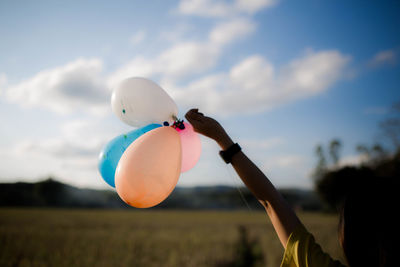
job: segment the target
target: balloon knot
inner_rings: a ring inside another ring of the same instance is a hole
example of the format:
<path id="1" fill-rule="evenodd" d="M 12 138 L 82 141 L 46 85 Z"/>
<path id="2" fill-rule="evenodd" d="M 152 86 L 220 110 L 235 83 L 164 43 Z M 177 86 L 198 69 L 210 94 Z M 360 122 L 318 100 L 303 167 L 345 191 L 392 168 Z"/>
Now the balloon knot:
<path id="1" fill-rule="evenodd" d="M 174 129 L 184 130 L 185 128 L 185 124 L 184 126 L 183 120 L 176 119 L 172 126 Z"/>

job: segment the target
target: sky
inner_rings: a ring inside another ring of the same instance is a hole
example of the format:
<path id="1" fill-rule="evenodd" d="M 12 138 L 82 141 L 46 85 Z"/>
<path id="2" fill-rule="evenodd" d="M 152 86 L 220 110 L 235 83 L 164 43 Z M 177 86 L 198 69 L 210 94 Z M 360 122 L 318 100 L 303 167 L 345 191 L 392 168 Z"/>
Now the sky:
<path id="1" fill-rule="evenodd" d="M 111 1 L 23 1 L 1 0 L 0 8 L 0 182 L 37 181 L 52 176 L 59 180 L 79 187 L 110 188 L 102 179 L 97 169 L 98 156 L 103 146 L 113 138 L 135 129 L 121 121 L 112 113 L 110 101 L 113 88 L 123 79 L 134 76 L 148 78 L 160 85 L 176 102 L 181 119 L 190 108 L 197 108 L 206 115 L 218 120 L 232 138 L 269 178 L 278 187 L 313 188 L 311 174 L 317 162 L 314 152 L 317 143 L 326 147 L 333 138 L 340 138 L 342 145 L 340 165 L 355 163 L 361 159 L 354 148 L 359 144 L 371 144 L 384 141 L 379 133 L 379 122 L 390 116 L 390 107 L 400 100 L 400 3 L 396 1 L 249 0 Z M 218 185 L 241 185 L 235 172 L 218 157 L 219 146 L 202 135 L 202 155 L 196 167 L 181 175 L 178 186 Z"/>

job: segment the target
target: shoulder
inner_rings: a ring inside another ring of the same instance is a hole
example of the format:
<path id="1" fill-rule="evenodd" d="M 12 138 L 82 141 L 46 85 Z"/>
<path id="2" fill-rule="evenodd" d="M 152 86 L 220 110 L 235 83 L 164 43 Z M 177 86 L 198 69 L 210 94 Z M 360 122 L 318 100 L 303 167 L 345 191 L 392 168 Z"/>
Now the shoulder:
<path id="1" fill-rule="evenodd" d="M 324 252 L 323 251 L 319 244 L 316 243 L 313 235 L 307 231 L 307 229 L 300 223 L 291 234 L 288 240 L 282 262 L 280 267 L 311 267 L 315 266 L 322 267 L 326 266 L 333 267 L 341 267 L 345 266 L 338 261 L 331 258 L 330 255 Z"/>

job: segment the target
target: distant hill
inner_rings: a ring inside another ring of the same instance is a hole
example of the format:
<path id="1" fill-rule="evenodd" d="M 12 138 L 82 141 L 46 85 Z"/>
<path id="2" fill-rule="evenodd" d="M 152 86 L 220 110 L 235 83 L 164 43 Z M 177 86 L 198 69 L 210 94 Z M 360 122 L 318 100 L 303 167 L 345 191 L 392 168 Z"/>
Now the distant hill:
<path id="1" fill-rule="evenodd" d="M 114 191 L 106 190 L 82 189 L 56 181 L 52 179 L 49 179 L 35 183 L 18 182 L 16 183 L 4 183 L 0 184 L 0 206 L 15 206 L 48 207 L 69 207 L 102 208 L 119 208 L 127 206 L 118 196 Z"/>
<path id="2" fill-rule="evenodd" d="M 50 207 L 73 208 L 129 208 L 119 197 L 115 191 L 109 190 L 83 189 L 59 182 L 53 179 L 48 179 L 35 183 L 18 182 L 16 183 L 0 183 L 0 206 L 19 207 Z M 262 207 L 247 188 L 238 188 L 227 186 L 203 186 L 199 187 L 177 187 L 167 199 L 153 209 L 212 209 L 219 210 L 252 209 L 262 209 Z M 290 204 L 296 209 L 311 210 L 317 210 L 321 209 L 321 204 L 318 198 L 314 192 L 309 190 L 293 189 L 282 189 L 280 191 Z"/>

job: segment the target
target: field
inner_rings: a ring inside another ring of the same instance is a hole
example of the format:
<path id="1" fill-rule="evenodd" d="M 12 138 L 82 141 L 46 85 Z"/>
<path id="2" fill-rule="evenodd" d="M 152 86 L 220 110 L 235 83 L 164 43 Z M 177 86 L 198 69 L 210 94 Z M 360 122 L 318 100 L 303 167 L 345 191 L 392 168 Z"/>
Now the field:
<path id="1" fill-rule="evenodd" d="M 234 211 L 230 212 L 200 211 L 110 210 L 23 209 L 9 209 L 1 208 L 0 213 L 0 266 L 150 266 L 279 266 L 283 252 L 282 248 L 266 214 L 258 211 Z M 303 222 L 314 235 L 323 248 L 336 258 L 342 259 L 337 239 L 337 217 L 330 215 L 307 213 L 300 213 Z"/>

